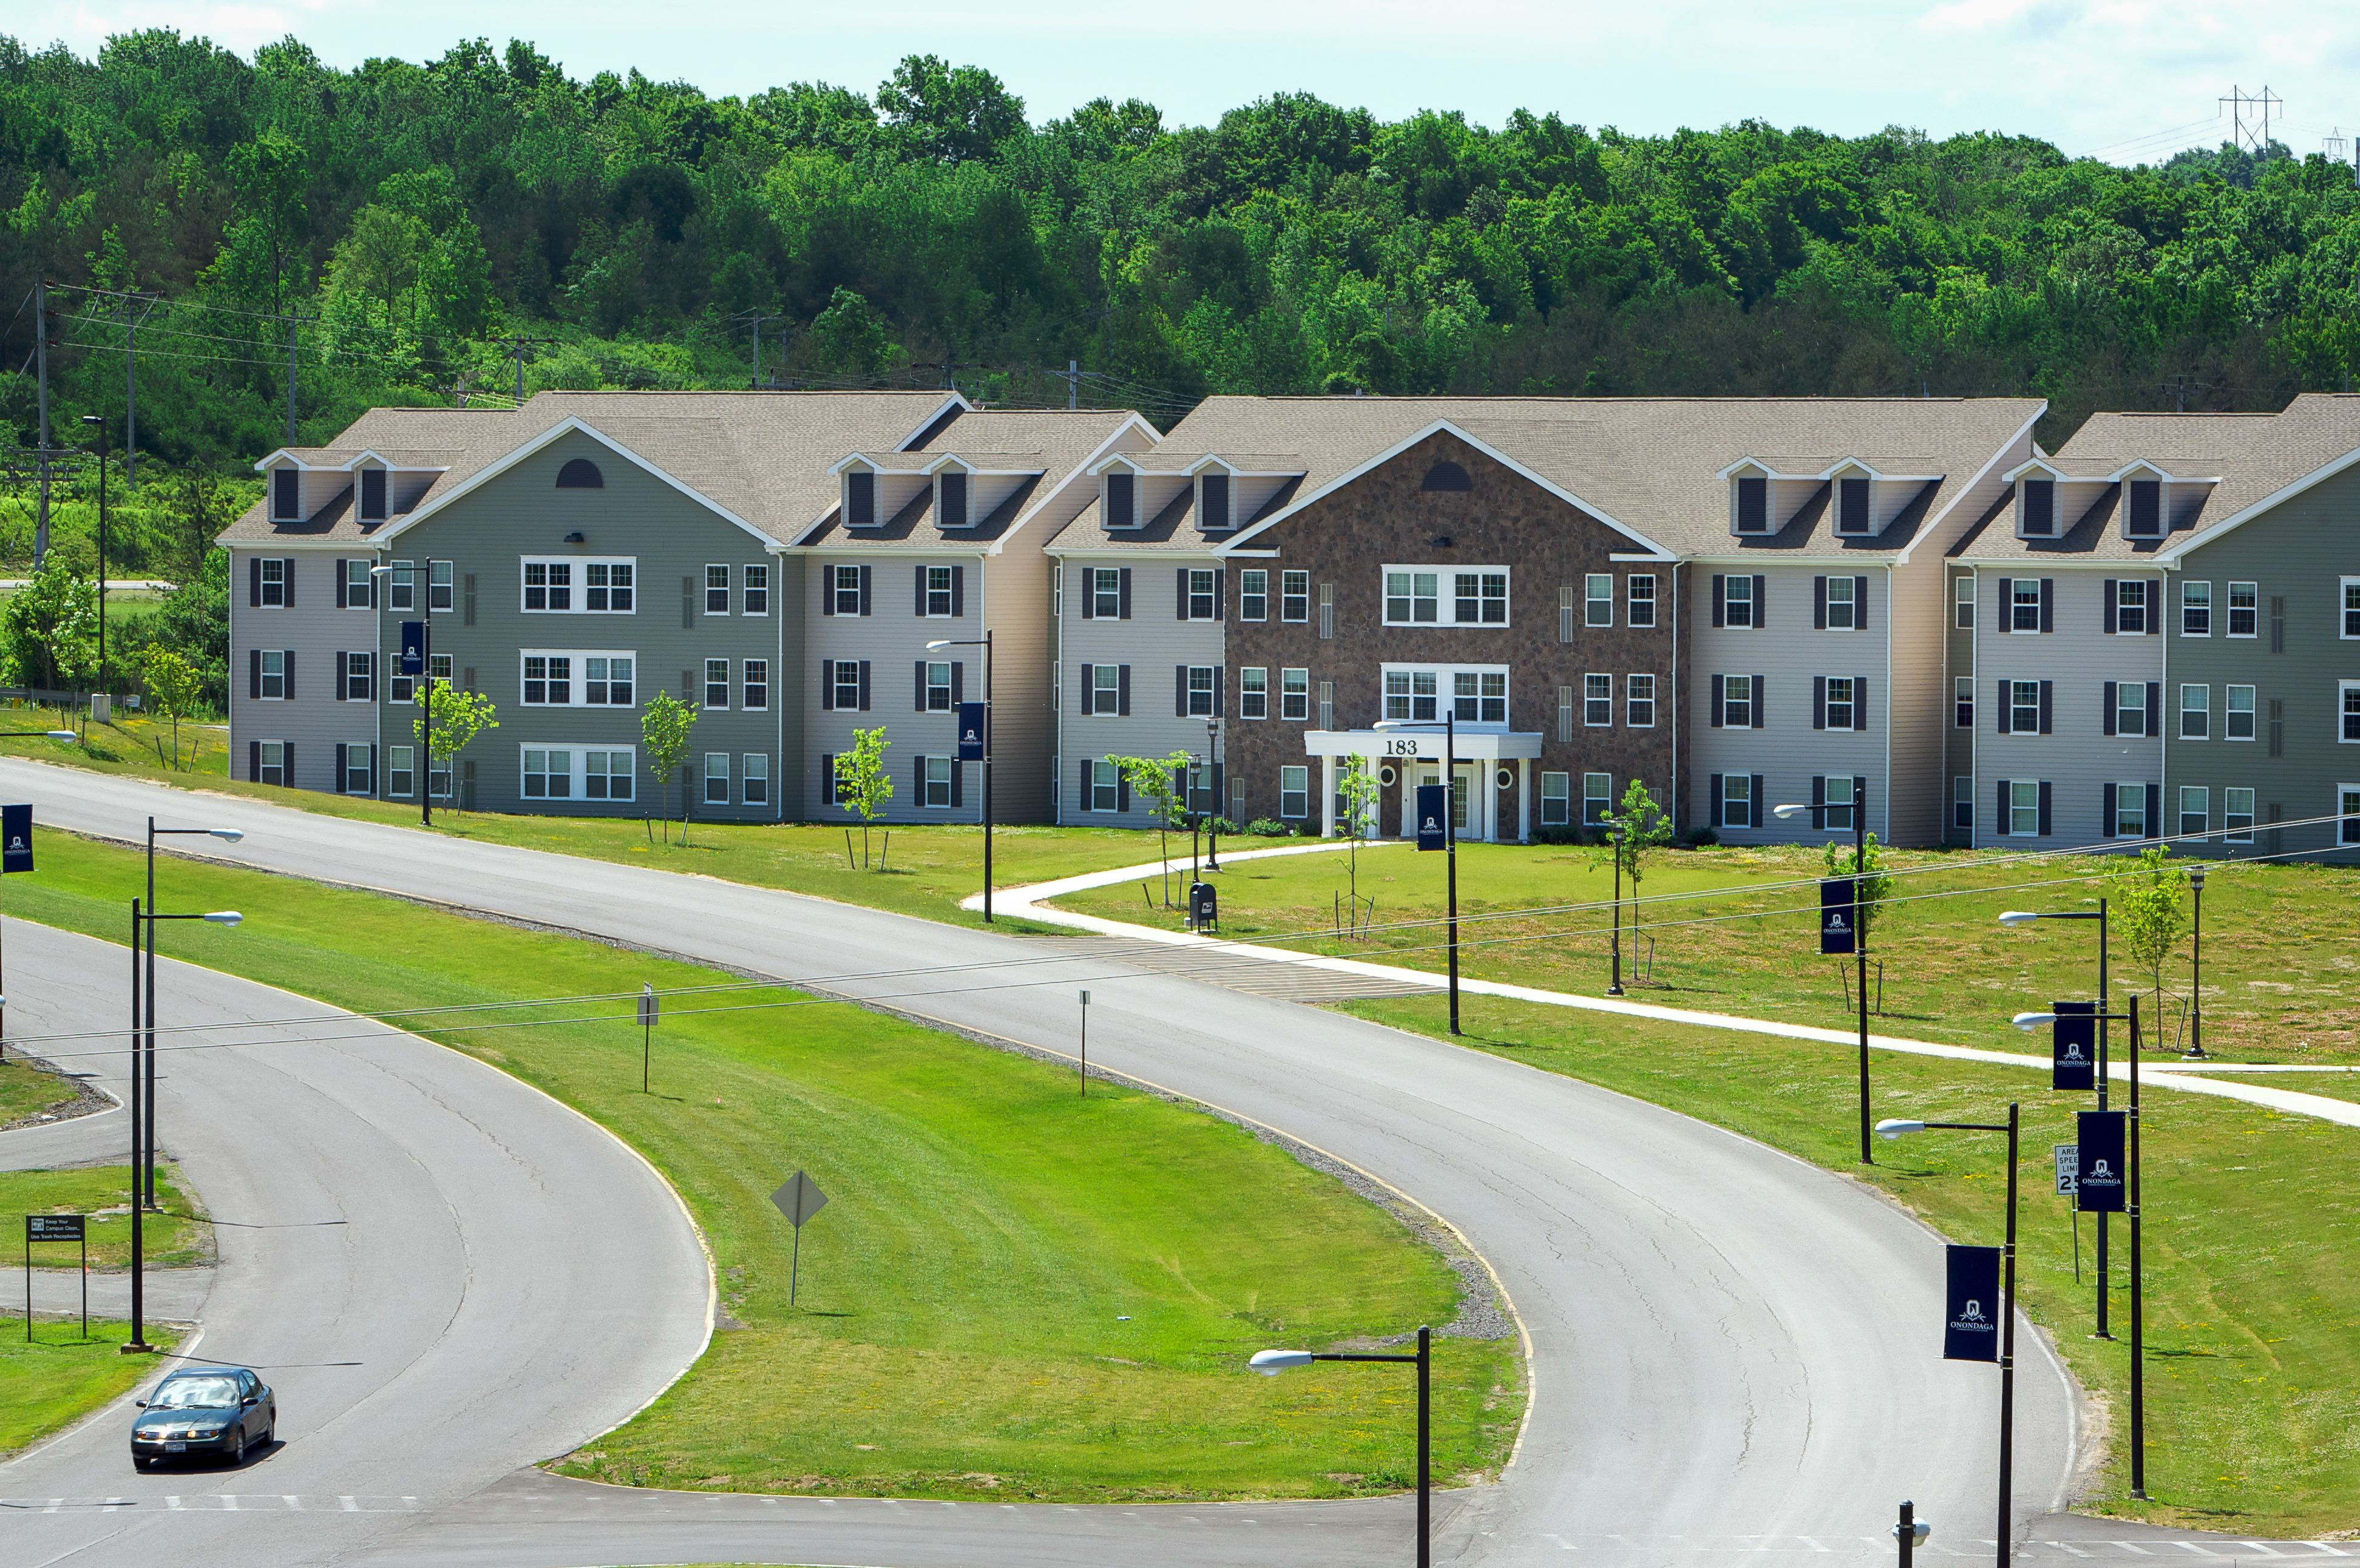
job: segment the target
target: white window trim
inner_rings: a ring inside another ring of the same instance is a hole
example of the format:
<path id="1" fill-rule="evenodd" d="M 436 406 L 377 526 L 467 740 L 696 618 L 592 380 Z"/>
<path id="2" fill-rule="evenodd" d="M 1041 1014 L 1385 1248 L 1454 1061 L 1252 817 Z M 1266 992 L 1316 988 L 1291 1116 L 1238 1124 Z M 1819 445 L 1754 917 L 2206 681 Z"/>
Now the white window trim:
<path id="1" fill-rule="evenodd" d="M 1311 720 L 1311 685 L 1309 678 L 1310 670 L 1306 668 L 1282 668 L 1280 671 L 1279 692 L 1280 712 L 1277 715 L 1281 722 L 1308 724 Z M 1305 709 L 1301 716 L 1291 716 L 1285 713 L 1286 700 L 1291 695 L 1300 695 Z M 1295 675 L 1303 677 L 1302 688 L 1299 693 L 1291 692 L 1285 678 Z"/>
<path id="2" fill-rule="evenodd" d="M 2180 625 L 2175 635 L 2184 637 L 2208 637 L 2213 635 L 2212 627 L 2218 612 L 2211 594 L 2212 584 L 2209 580 L 2183 580 L 2180 583 L 2178 595 Z M 2188 613 L 2191 607 L 2187 597 L 2189 588 L 2202 585 L 2206 591 L 2206 599 L 2203 606 L 2206 616 L 2207 630 L 2203 632 L 2190 632 L 2187 628 Z"/>
<path id="3" fill-rule="evenodd" d="M 628 800 L 637 801 L 640 778 L 636 746 L 605 741 L 591 742 L 538 741 L 518 744 L 519 800 L 562 800 L 568 802 L 587 801 L 595 804 L 610 803 L 612 798 L 594 798 L 585 793 L 588 775 L 582 765 L 587 753 L 595 751 L 606 754 L 624 753 L 631 757 L 634 794 Z M 563 797 L 523 794 L 524 757 L 528 751 L 563 751 L 569 755 L 569 793 Z"/>
<path id="4" fill-rule="evenodd" d="M 1279 574 L 1281 580 L 1277 595 L 1280 599 L 1280 624 L 1308 625 L 1311 618 L 1312 587 L 1308 570 L 1282 570 Z M 1303 603 L 1303 613 L 1299 615 L 1288 615 L 1285 612 L 1288 598 L 1300 598 Z M 1301 579 L 1302 591 L 1299 595 L 1288 591 L 1287 583 L 1290 579 Z"/>
<path id="5" fill-rule="evenodd" d="M 1851 696 L 1845 700 L 1845 705 L 1851 709 L 1851 724 L 1839 727 L 1830 716 L 1824 728 L 1830 733 L 1864 733 L 1866 729 L 1864 705 L 1860 700 L 1857 677 L 1847 675 L 1822 676 L 1826 694 L 1823 706 L 1831 711 L 1837 700 L 1834 694 L 1835 681 L 1847 681 L 1852 689 Z"/>
<path id="6" fill-rule="evenodd" d="M 733 777 L 730 752 L 703 754 L 702 803 L 709 805 L 732 805 L 731 789 Z M 717 775 L 713 765 L 716 759 L 721 763 L 717 777 L 722 788 L 717 800 L 712 791 Z"/>
<path id="7" fill-rule="evenodd" d="M 1635 702 L 1644 701 L 1650 704 L 1651 713 L 1659 699 L 1655 695 L 1656 677 L 1653 672 L 1632 672 L 1624 677 L 1624 725 L 1629 728 L 1655 728 L 1655 720 L 1652 715 L 1644 724 L 1632 716 L 1632 710 Z M 1631 694 L 1631 682 L 1635 680 L 1646 680 L 1649 683 L 1649 695 L 1644 699 L 1633 698 Z"/>
<path id="8" fill-rule="evenodd" d="M 2344 723 L 2349 693 L 2360 691 L 2360 681 L 2338 681 L 2335 713 L 2338 743 L 2344 745 L 2360 745 L 2360 738 L 2347 738 L 2344 733 L 2345 727 Z"/>
<path id="9" fill-rule="evenodd" d="M 2338 820 L 2335 824 L 2334 847 L 2338 849 L 2353 847 L 2356 841 L 2351 835 L 2360 833 L 2360 825 Z M 2360 794 L 2360 783 L 2340 782 L 2335 787 L 2336 793 L 2333 814 L 2340 819 L 2345 815 L 2344 801 L 2347 796 Z"/>
<path id="10" fill-rule="evenodd" d="M 2015 595 L 2021 588 L 2012 588 L 2007 604 L 2003 607 L 2008 618 L 2008 635 L 2044 636 L 2040 629 L 2038 613 L 2040 605 L 2039 578 L 2014 578 L 2015 584 L 2031 583 L 2033 594 L 2030 605 L 2034 612 L 2034 625 L 2028 627 L 2020 627 L 2016 625 L 2016 611 L 2018 606 Z"/>
<path id="11" fill-rule="evenodd" d="M 1459 726 L 1489 733 L 1508 730 L 1513 719 L 1513 686 L 1511 666 L 1502 664 L 1450 664 L 1426 662 L 1383 662 L 1379 666 L 1378 711 L 1382 717 L 1385 696 L 1385 677 L 1397 673 L 1429 673 L 1436 677 L 1437 716 L 1433 721 L 1408 720 L 1415 723 L 1442 723 L 1443 705 L 1455 702 L 1455 676 L 1470 673 L 1479 677 L 1479 711 L 1481 675 L 1500 676 L 1507 687 L 1501 699 L 1505 715 L 1502 721 L 1460 720 Z"/>
<path id="12" fill-rule="evenodd" d="M 1253 722 L 1265 722 L 1270 716 L 1270 686 L 1267 667 L 1240 667 L 1239 717 Z M 1259 694 L 1262 699 L 1262 713 L 1249 713 L 1247 699 L 1250 692 L 1245 680 L 1249 674 L 1262 677 L 1262 683 Z"/>
<path id="13" fill-rule="evenodd" d="M 2147 682 L 2142 679 L 2115 681 L 2116 691 L 2114 718 L 2116 734 L 2113 738 L 2119 739 L 2156 738 L 2158 732 L 2159 716 L 2147 709 Z M 2131 711 L 2138 712 L 2142 717 L 2141 735 L 2135 736 L 2127 735 L 2123 733 L 2122 716 Z M 2126 700 L 2128 693 L 2137 692 L 2137 703 L 2135 709 Z"/>
<path id="14" fill-rule="evenodd" d="M 722 679 L 718 683 L 727 694 L 733 690 L 734 684 L 730 672 L 733 661 L 726 658 L 716 659 L 708 658 L 700 659 L 700 712 L 732 712 L 732 704 L 727 702 L 717 704 L 709 702 L 710 690 L 716 682 L 713 681 L 711 666 L 716 662 L 723 667 Z"/>
<path id="15" fill-rule="evenodd" d="M 2190 683 L 2180 684 L 2178 739 L 2188 741 L 2208 741 L 2213 738 L 2213 710 L 2210 701 L 2212 688 L 2209 683 Z M 2191 712 L 2201 712 L 2204 716 L 2205 733 L 2202 735 L 2190 735 L 2187 725 L 2188 716 Z M 2191 691 L 2202 691 L 2205 694 L 2203 709 L 2192 711 L 2188 705 L 2188 694 Z"/>
<path id="16" fill-rule="evenodd" d="M 1381 624 L 1388 627 L 1503 631 L 1513 624 L 1513 572 L 1506 564 L 1407 563 L 1381 564 L 1379 580 Z M 1392 619 L 1385 575 L 1396 572 L 1431 572 L 1437 576 L 1437 619 L 1431 622 Z M 1506 579 L 1507 594 L 1503 602 L 1504 617 L 1499 622 L 1463 622 L 1456 619 L 1456 580 L 1459 576 L 1497 573 Z M 1448 606 L 1453 614 L 1445 617 L 1441 613 Z"/>
<path id="17" fill-rule="evenodd" d="M 729 564 L 707 562 L 705 566 L 705 580 L 702 585 L 704 599 L 700 614 L 706 616 L 729 616 L 732 613 L 735 592 L 735 572 Z M 711 595 L 714 590 L 711 581 L 711 572 L 718 571 L 725 574 L 721 591 L 723 597 L 723 607 L 718 610 L 711 609 Z"/>
<path id="18" fill-rule="evenodd" d="M 1636 629 L 1654 629 L 1658 624 L 1656 605 L 1661 602 L 1656 593 L 1657 575 L 1651 572 L 1626 574 L 1624 581 L 1624 608 L 1626 626 Z M 1636 617 L 1633 607 L 1643 603 L 1647 608 L 1647 619 L 1643 622 Z M 1644 582 L 1649 586 L 1645 595 L 1640 596 L 1634 593 L 1634 585 Z"/>
<path id="19" fill-rule="evenodd" d="M 2114 819 L 2105 824 L 2105 837 L 2118 839 L 2142 839 L 2156 836 L 2155 825 L 2146 821 L 2146 804 L 2148 783 L 2145 780 L 2133 781 L 2114 780 L 2116 804 Z M 2126 833 L 2120 831 L 2120 824 L 2125 812 L 2123 802 L 2126 792 L 2136 802 L 2141 826 L 2136 833 Z"/>
<path id="20" fill-rule="evenodd" d="M 1615 605 L 1614 581 L 1612 573 L 1584 573 L 1583 626 L 1585 629 L 1612 628 L 1615 625 Z M 1602 597 L 1590 593 L 1590 589 L 1602 580 L 1606 592 Z M 1603 619 L 1595 618 L 1602 605 Z"/>
<path id="21" fill-rule="evenodd" d="M 2257 581 L 2243 583 L 2233 581 L 2225 583 L 2224 595 L 2219 611 L 2223 617 L 2223 632 L 2225 637 L 2244 640 L 2256 639 L 2260 636 L 2261 604 Z M 2234 591 L 2241 586 L 2254 589 L 2254 604 L 2250 606 L 2255 621 L 2255 630 L 2244 634 L 2234 631 L 2234 624 L 2226 618 L 2234 612 Z"/>
<path id="22" fill-rule="evenodd" d="M 2257 684 L 2233 683 L 2224 686 L 2221 739 L 2242 743 L 2251 743 L 2257 738 L 2260 726 L 2257 721 L 2251 726 L 2256 733 L 2240 736 L 2228 735 L 2228 715 L 2233 711 L 2230 706 L 2232 691 L 2241 689 L 2248 693 L 2249 705 L 2245 711 L 2250 718 L 2258 719 L 2259 700 Z"/>
<path id="23" fill-rule="evenodd" d="M 766 616 L 770 615 L 769 603 L 773 589 L 770 562 L 749 562 L 740 567 L 741 583 L 745 573 L 759 571 L 764 574 L 760 591 L 764 597 L 764 608 L 758 610 L 742 607 L 743 593 L 753 591 L 750 587 L 740 587 L 741 613 L 749 616 Z"/>
<path id="24" fill-rule="evenodd" d="M 2337 611 L 2339 640 L 2360 640 L 2360 633 L 2355 633 L 2349 629 L 2355 611 L 2352 605 L 2353 590 L 2360 585 L 2360 576 L 2346 576 L 2340 579 Z"/>
<path id="25" fill-rule="evenodd" d="M 635 649 L 586 649 L 525 648 L 518 649 L 517 704 L 520 707 L 544 708 L 573 707 L 630 712 L 641 705 L 641 662 Z M 586 660 L 593 658 L 610 659 L 630 659 L 633 670 L 633 702 L 628 704 L 589 702 L 586 699 Z M 570 689 L 569 701 L 564 703 L 543 702 L 527 703 L 524 699 L 524 660 L 529 658 L 562 658 L 571 660 L 568 678 Z"/>
<path id="26" fill-rule="evenodd" d="M 1612 673 L 1585 672 L 1582 679 L 1583 728 L 1613 728 L 1614 682 Z M 1595 681 L 1604 681 L 1606 691 L 1604 704 L 1607 716 L 1603 721 L 1594 721 L 1590 717 L 1590 704 L 1594 700 L 1590 695 L 1590 683 Z"/>
<path id="27" fill-rule="evenodd" d="M 518 583 L 519 614 L 552 615 L 635 615 L 646 587 L 637 569 L 638 557 L 581 556 L 520 556 Z M 525 608 L 525 566 L 532 564 L 556 564 L 585 569 L 571 572 L 568 584 L 570 603 L 565 610 Z M 627 566 L 632 570 L 632 609 L 620 611 L 610 609 L 594 611 L 587 608 L 586 568 L 591 565 Z"/>

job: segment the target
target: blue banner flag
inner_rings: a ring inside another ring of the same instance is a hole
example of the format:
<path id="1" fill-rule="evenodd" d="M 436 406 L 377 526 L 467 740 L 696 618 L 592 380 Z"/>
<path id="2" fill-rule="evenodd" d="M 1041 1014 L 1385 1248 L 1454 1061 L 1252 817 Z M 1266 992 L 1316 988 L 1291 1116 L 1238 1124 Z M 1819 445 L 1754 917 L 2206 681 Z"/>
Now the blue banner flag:
<path id="1" fill-rule="evenodd" d="M 31 872 L 35 868 L 31 843 L 32 806 L 28 803 L 0 806 L 0 873 Z"/>
<path id="2" fill-rule="evenodd" d="M 2000 1351 L 2002 1250 L 1997 1247 L 1952 1245 L 1947 1247 L 1946 1318 L 1943 1356 L 1947 1359 L 1997 1362 Z"/>
<path id="3" fill-rule="evenodd" d="M 1417 848 L 1422 851 L 1446 849 L 1446 812 L 1449 811 L 1449 791 L 1444 784 L 1418 785 L 1415 789 L 1416 837 Z"/>
<path id="4" fill-rule="evenodd" d="M 1819 930 L 1820 953 L 1825 954 L 1851 954 L 1856 951 L 1856 898 L 1854 878 L 1830 878 L 1821 881 L 1821 909 Z"/>
<path id="5" fill-rule="evenodd" d="M 2059 1090 L 2090 1090 L 2095 1087 L 2096 1026 L 2096 1003 L 2061 1001 L 2053 1003 L 2050 1010 L 2059 1016 L 2052 1029 L 2052 1088 Z"/>
<path id="6" fill-rule="evenodd" d="M 426 624 L 423 620 L 405 620 L 400 623 L 400 648 L 398 673 L 408 678 L 424 674 Z"/>
<path id="7" fill-rule="evenodd" d="M 2078 1160 L 2076 1207 L 2083 1212 L 2125 1212 L 2125 1113 L 2117 1111 L 2084 1111 L 2078 1113 Z"/>
<path id="8" fill-rule="evenodd" d="M 985 755 L 985 727 L 987 721 L 987 705 L 980 702 L 963 702 L 957 704 L 957 761 L 981 761 Z"/>

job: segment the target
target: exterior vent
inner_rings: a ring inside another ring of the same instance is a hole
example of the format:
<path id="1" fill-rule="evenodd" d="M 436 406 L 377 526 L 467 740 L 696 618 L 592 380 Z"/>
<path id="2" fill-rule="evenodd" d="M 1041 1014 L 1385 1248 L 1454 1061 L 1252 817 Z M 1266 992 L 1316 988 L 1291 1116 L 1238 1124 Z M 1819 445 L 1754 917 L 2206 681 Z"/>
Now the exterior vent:
<path id="1" fill-rule="evenodd" d="M 603 488 L 603 475 L 596 464 L 586 459 L 578 458 L 566 462 L 560 469 L 554 485 L 558 488 Z"/>
<path id="2" fill-rule="evenodd" d="M 1421 487 L 1425 492 L 1470 492 L 1472 488 L 1471 479 L 1465 468 L 1454 462 L 1444 461 L 1435 463 L 1426 474 Z"/>

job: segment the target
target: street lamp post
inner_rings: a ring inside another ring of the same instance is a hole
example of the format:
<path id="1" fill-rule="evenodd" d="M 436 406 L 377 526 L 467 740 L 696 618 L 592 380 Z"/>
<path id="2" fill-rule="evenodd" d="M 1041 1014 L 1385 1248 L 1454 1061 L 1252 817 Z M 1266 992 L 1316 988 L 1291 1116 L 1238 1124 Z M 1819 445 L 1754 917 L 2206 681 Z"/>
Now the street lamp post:
<path id="1" fill-rule="evenodd" d="M 1874 1164 L 1871 1142 L 1871 1074 L 1870 1071 L 1867 944 L 1861 885 L 1869 873 L 1865 862 L 1866 815 L 1863 790 L 1855 788 L 1851 807 L 1855 842 L 1852 919 L 1853 943 L 1857 965 L 1860 1162 Z M 1814 808 L 1800 804 L 1780 804 L 1774 811 L 1780 818 L 1791 818 Z M 1822 800 L 1821 811 L 1831 802 Z"/>
<path id="2" fill-rule="evenodd" d="M 2131 1496 L 2145 1501 L 2143 1307 L 2141 1166 L 2138 1051 L 2135 1045 L 2130 1054 L 2127 1134 L 2126 1207 L 2131 1236 Z M 2139 1038 L 2138 996 L 2134 989 L 2124 1015 L 2111 1015 L 2101 1009 L 2095 1016 L 2103 1020 L 2126 1022 L 2134 1042 Z M 2027 1032 L 2057 1023 L 2055 1013 L 2033 1012 L 2016 1015 L 2012 1021 Z M 2105 1211 L 2100 1210 L 2101 1236 Z"/>
<path id="3" fill-rule="evenodd" d="M 984 649 L 984 720 L 982 740 L 982 823 L 984 831 L 983 876 L 983 915 L 988 923 L 994 920 L 992 899 L 993 893 L 992 793 L 993 764 L 992 679 L 993 631 L 988 628 L 980 639 L 938 639 L 924 644 L 927 650 L 934 651 L 954 647 L 978 646 Z"/>
<path id="4" fill-rule="evenodd" d="M 1614 826 L 1613 855 L 1614 879 L 1612 926 L 1611 940 L 1611 977 L 1607 996 L 1621 996 L 1625 994 L 1621 979 L 1620 920 L 1621 887 L 1624 837 L 1624 823 L 1617 822 Z"/>
<path id="5" fill-rule="evenodd" d="M 2109 1109 L 2109 930 L 2108 899 L 2100 897 L 2096 911 L 2005 911 L 1998 917 L 1999 924 L 2013 928 L 2043 920 L 2095 920 L 2099 931 L 2095 1088 L 2097 1110 Z M 2108 1214 L 2101 1209 L 2095 1214 L 2095 1338 L 2109 1339 L 2108 1259 Z M 2136 1056 L 2136 1039 L 2134 1035 L 2134 1063 Z"/>
<path id="6" fill-rule="evenodd" d="M 2016 1233 L 2018 1186 L 2019 1107 L 2011 1102 L 2005 1124 L 1952 1123 L 1887 1120 L 1877 1123 L 1875 1133 L 1890 1140 L 1909 1133 L 1929 1130 L 2004 1131 L 2007 1137 L 2007 1191 L 2005 1247 L 2003 1252 L 2003 1321 L 1999 1363 L 2001 1379 L 1995 1563 L 1998 1568 L 2006 1568 L 2012 1554 L 2012 1505 L 2013 1422 Z M 1909 1546 L 1904 1545 L 1905 1562 Z"/>
<path id="7" fill-rule="evenodd" d="M 419 750 L 425 751 L 424 767 L 414 770 L 413 777 L 420 793 L 422 826 L 432 826 L 432 750 L 433 691 L 432 658 L 431 650 L 432 561 L 426 562 L 429 578 L 427 604 L 420 610 L 421 643 L 420 670 L 414 678 L 413 699 L 425 721 Z M 392 578 L 398 569 L 383 563 L 370 567 L 371 580 Z M 390 705 L 391 680 L 384 681 L 387 703 Z"/>
<path id="8" fill-rule="evenodd" d="M 2206 868 L 2200 866 L 2190 869 L 2189 878 L 2193 893 L 2194 907 L 2191 1009 L 2191 1040 L 2184 1055 L 2187 1059 L 2204 1059 L 2207 1055 L 2202 1044 L 2202 898 L 2206 878 Z"/>
<path id="9" fill-rule="evenodd" d="M 151 941 L 146 959 L 147 1043 L 144 1069 L 134 1078 L 134 1093 L 144 1101 L 143 1116 L 137 1119 L 146 1127 L 146 1143 L 137 1161 L 139 1166 L 135 1203 L 152 1210 L 158 1208 L 154 1189 L 156 1153 L 156 1067 L 153 1035 L 154 1027 L 155 957 Z M 212 836 L 230 844 L 242 840 L 243 831 L 232 828 L 186 829 L 158 829 L 152 814 L 148 819 L 146 850 L 147 909 L 152 912 L 157 907 L 156 880 L 156 839 L 159 836 Z M 148 918 L 178 919 L 191 917 L 152 915 Z"/>
<path id="10" fill-rule="evenodd" d="M 1431 1568 L 1430 1369 L 1431 1331 L 1423 1325 L 1418 1330 L 1416 1354 L 1318 1353 L 1290 1350 L 1266 1350 L 1255 1353 L 1249 1362 L 1251 1369 L 1273 1377 L 1286 1368 L 1306 1367 L 1316 1362 L 1365 1362 L 1415 1365 L 1417 1376 L 1417 1415 L 1416 1456 L 1417 1463 L 1416 1568 Z"/>
<path id="11" fill-rule="evenodd" d="M 100 476 L 97 547 L 98 560 L 98 685 L 108 689 L 107 648 L 105 623 L 106 564 L 108 538 L 107 427 L 104 417 L 96 414 L 82 415 L 82 423 L 93 427 L 97 434 Z"/>
<path id="12" fill-rule="evenodd" d="M 1207 849 L 1207 870 L 1218 873 L 1218 832 L 1225 803 L 1219 783 L 1221 764 L 1219 753 L 1220 722 L 1218 717 L 1208 717 L 1207 722 L 1207 766 L 1211 776 L 1207 782 L 1211 785 L 1212 808 L 1206 820 Z"/>
<path id="13" fill-rule="evenodd" d="M 236 911 L 156 914 L 137 897 L 131 901 L 132 940 L 130 1127 L 134 1200 L 130 1207 L 131 1334 L 121 1349 L 126 1354 L 144 1354 L 153 1349 L 144 1341 L 144 1212 L 152 1205 L 154 1042 L 154 924 L 160 920 L 197 920 L 230 926 L 240 924 L 243 917 Z M 144 1156 L 148 1162 L 146 1198 L 143 1202 L 140 1167 Z M 146 1094 L 141 1093 L 142 1058 L 146 1061 Z"/>

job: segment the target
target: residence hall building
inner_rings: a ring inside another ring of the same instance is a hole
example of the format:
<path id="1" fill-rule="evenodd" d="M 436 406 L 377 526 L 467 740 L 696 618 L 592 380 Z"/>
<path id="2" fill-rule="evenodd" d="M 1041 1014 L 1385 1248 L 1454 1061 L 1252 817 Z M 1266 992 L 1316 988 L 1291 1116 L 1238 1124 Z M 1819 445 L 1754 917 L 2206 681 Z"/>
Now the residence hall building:
<path id="1" fill-rule="evenodd" d="M 1201 405 L 1153 452 L 1101 461 L 1098 495 L 1049 547 L 1065 585 L 1058 608 L 1060 821 L 1123 820 L 1137 813 L 1105 758 L 1185 751 L 1207 759 L 1197 782 L 1236 821 L 1266 815 L 1332 832 L 1339 769 L 1360 758 L 1382 785 L 1381 833 L 1406 832 L 1414 786 L 1440 779 L 1443 715 L 1457 717 L 1454 809 L 1468 837 L 1502 840 L 1600 820 L 1634 777 L 1681 822 L 1751 843 L 1844 832 L 1857 779 L 1878 832 L 1927 842 L 1941 832 L 1941 550 L 2005 495 L 2005 471 L 2027 455 L 2039 402 L 2016 400 L 1215 398 Z M 1767 813 L 1788 799 L 1815 808 L 1789 823 Z"/>
<path id="2" fill-rule="evenodd" d="M 697 703 L 701 712 L 682 780 L 698 815 L 750 822 L 802 816 L 820 794 L 820 749 L 806 735 L 821 670 L 805 618 L 817 605 L 801 541 L 837 511 L 845 485 L 834 469 L 847 454 L 1024 446 L 975 434 L 995 418 L 950 393 L 542 393 L 515 411 L 382 408 L 364 416 L 329 449 L 287 449 L 262 459 L 266 497 L 221 536 L 232 553 L 233 748 L 238 775 L 292 787 L 414 800 L 421 789 L 480 810 L 639 815 L 660 787 L 642 757 L 639 710 L 658 690 Z M 413 736 L 413 681 L 396 673 L 399 620 L 429 619 L 434 674 L 496 700 L 499 723 L 465 749 L 454 777 L 425 779 Z M 978 629 L 1000 596 L 979 574 L 946 627 Z M 1003 671 L 1020 702 L 1047 701 L 1039 659 Z M 897 821 L 914 815 L 922 779 L 897 780 Z M 926 768 L 924 735 L 893 757 Z M 895 648 L 891 667 L 906 673 L 923 649 Z M 1095 415 L 1101 438 L 1126 425 L 1126 415 Z"/>
<path id="3" fill-rule="evenodd" d="M 2054 455 L 2039 454 L 2012 469 L 2010 502 L 1951 552 L 1952 635 L 1953 842 L 2049 847 L 2204 833 L 2175 853 L 2360 857 L 2360 397 L 2305 394 L 2278 414 L 2095 414 Z"/>

